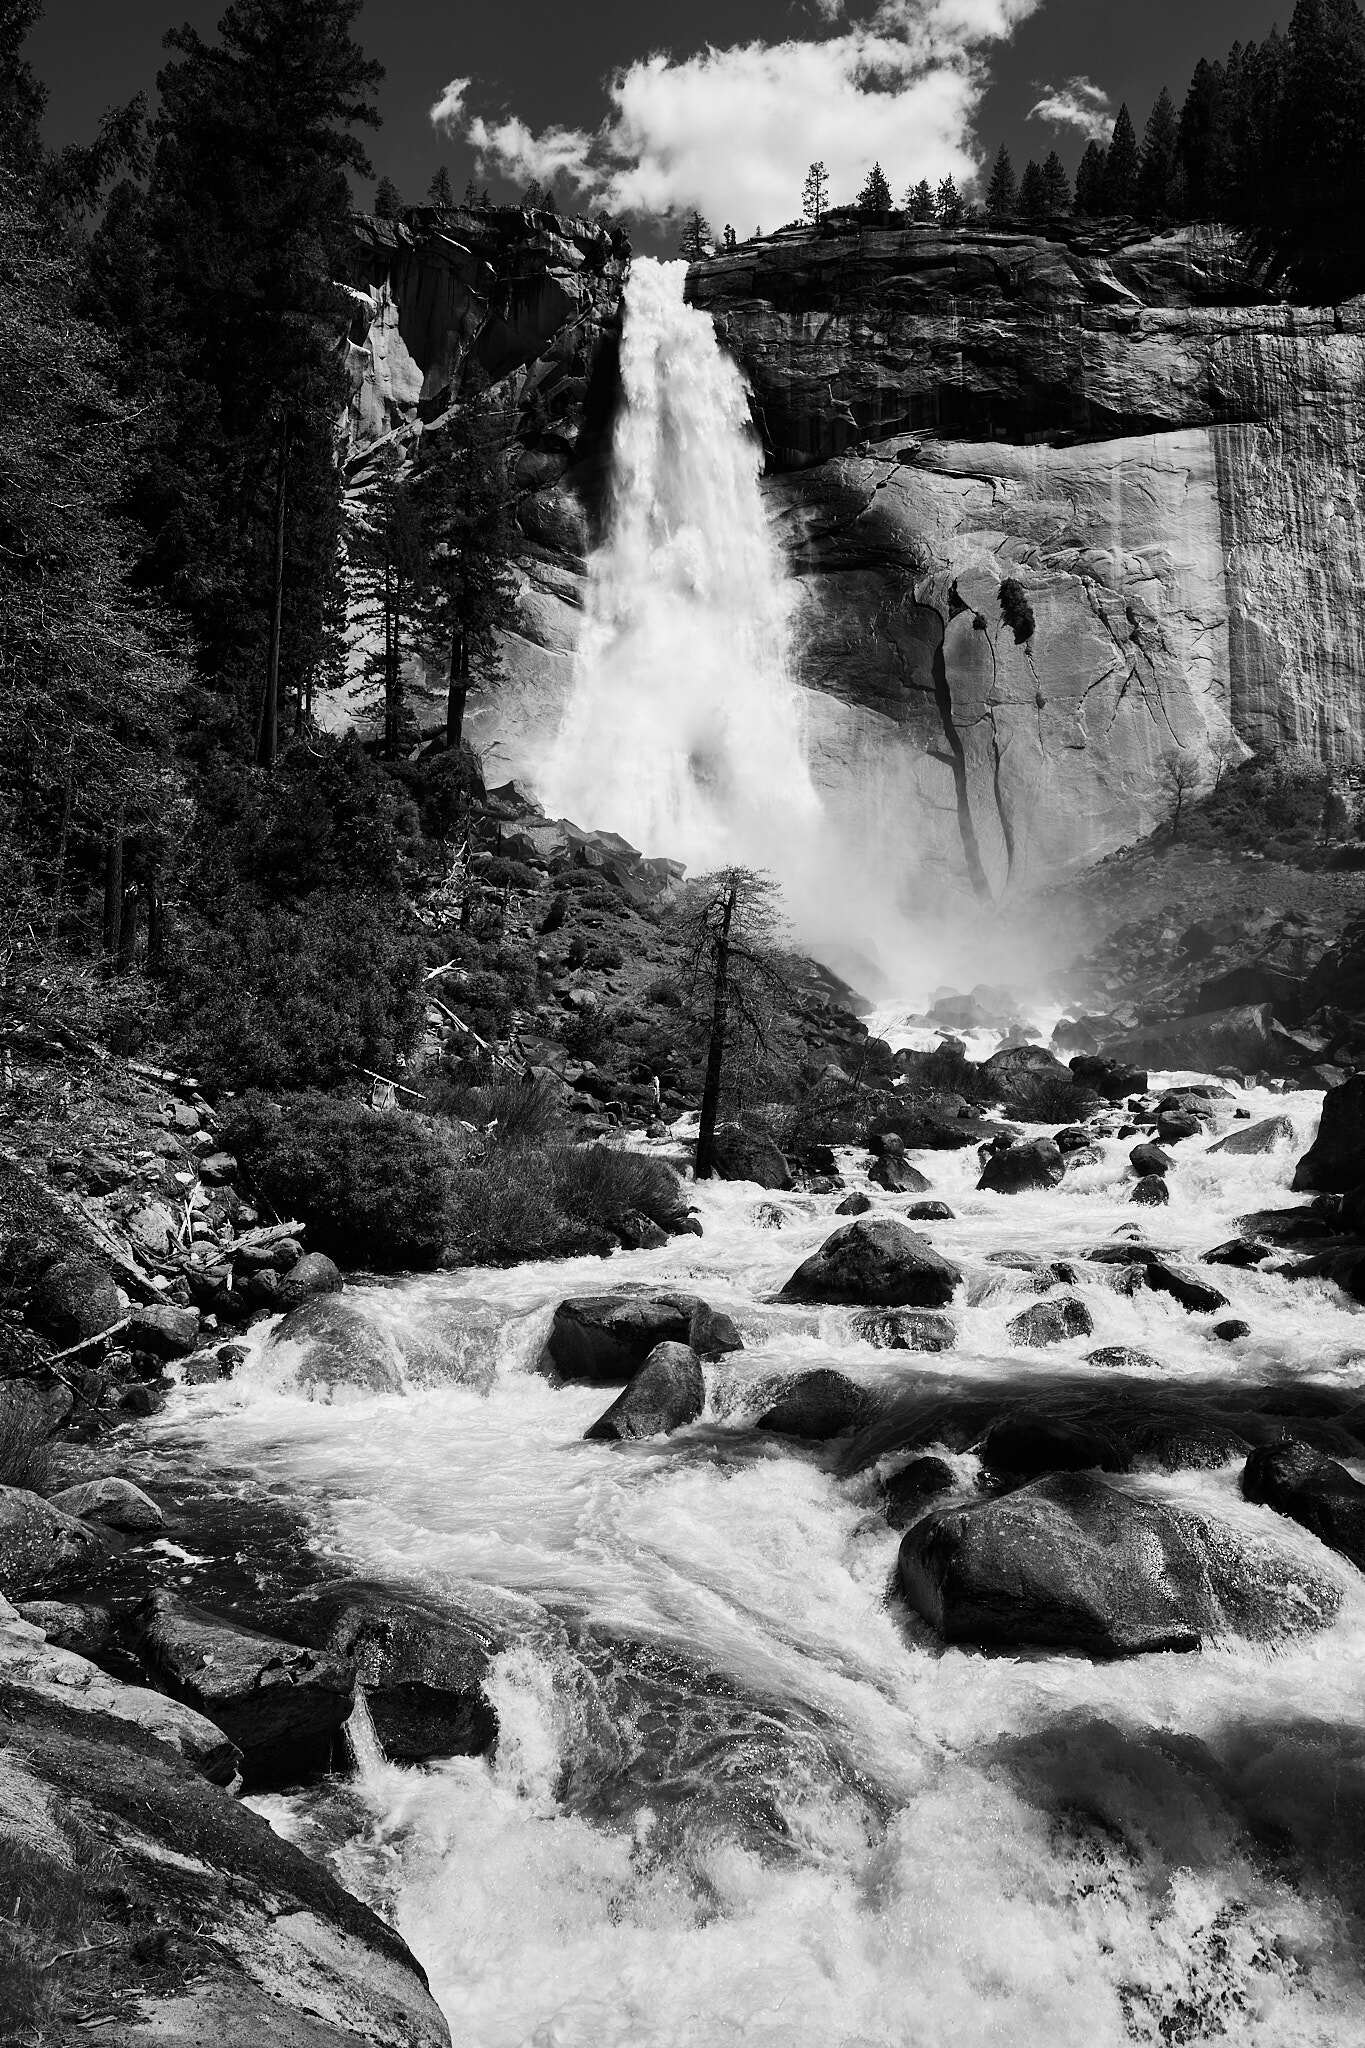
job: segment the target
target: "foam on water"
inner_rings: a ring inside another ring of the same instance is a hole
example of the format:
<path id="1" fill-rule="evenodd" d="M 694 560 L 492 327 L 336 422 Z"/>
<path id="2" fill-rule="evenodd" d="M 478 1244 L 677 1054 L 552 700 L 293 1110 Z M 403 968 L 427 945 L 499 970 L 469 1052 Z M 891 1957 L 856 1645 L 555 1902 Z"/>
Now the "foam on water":
<path id="1" fill-rule="evenodd" d="M 940 1647 L 890 1592 L 898 1539 L 873 1508 L 896 1451 L 863 1470 L 838 1447 L 808 1453 L 747 1429 L 763 1388 L 795 1367 L 828 1363 L 899 1401 L 929 1405 L 991 1395 L 1104 1394 L 1117 1384 L 1084 1353 L 1121 1342 L 1160 1358 L 1162 1397 L 1210 1400 L 1252 1384 L 1365 1394 L 1360 1312 L 1332 1285 L 1250 1270 L 1204 1267 L 1254 1334 L 1230 1347 L 1164 1296 L 1117 1293 L 1094 1266 L 1079 1281 L 1096 1333 L 1040 1354 L 1012 1347 L 1005 1324 L 1035 1296 L 1029 1275 L 987 1263 L 1005 1246 L 1066 1258 L 1138 1219 L 1153 1243 L 1197 1253 L 1232 1235 L 1242 1212 L 1280 1203 L 1321 1099 L 1247 1091 L 1242 1107 L 1291 1116 L 1296 1142 L 1251 1159 L 1181 1144 L 1169 1209 L 1134 1211 L 1126 1139 L 1045 1195 L 978 1195 L 974 1152 L 917 1157 L 955 1216 L 929 1234 L 966 1272 L 958 1349 L 939 1358 L 878 1351 L 852 1337 L 848 1311 L 775 1307 L 769 1297 L 831 1229 L 833 1199 L 716 1185 L 697 1190 L 706 1236 L 611 1260 L 444 1275 L 357 1294 L 395 1340 L 463 1307 L 497 1369 L 488 1392 L 437 1383 L 333 1405 L 301 1399 L 258 1350 L 235 1383 L 185 1392 L 159 1425 L 310 1499 L 331 1544 L 357 1567 L 455 1597 L 468 1584 L 513 1590 L 522 1620 L 495 1667 L 498 1754 L 417 1771 L 370 1757 L 359 1789 L 366 1821 L 332 1849 L 350 1882 L 388 1907 L 427 1968 L 456 2040 L 473 2048 L 722 2048 L 964 2048 L 1044 2039 L 1060 2048 L 1213 2041 L 1341 2048 L 1365 2026 L 1359 1959 L 1365 1904 L 1365 1581 L 1296 1526 L 1239 1500 L 1236 1469 L 1124 1480 L 1276 1538 L 1343 1581 L 1345 1604 L 1328 1633 L 1271 1650 L 1238 1643 L 1108 1664 L 1054 1654 L 984 1655 Z M 551 1385 L 531 1369 L 555 1299 L 641 1281 L 691 1288 L 738 1315 L 749 1349 L 711 1374 L 708 1418 L 667 1442 L 609 1446 L 581 1441 L 611 1392 Z M 273 1819 L 297 1833 L 322 1822 L 304 1799 L 269 1803 Z"/>

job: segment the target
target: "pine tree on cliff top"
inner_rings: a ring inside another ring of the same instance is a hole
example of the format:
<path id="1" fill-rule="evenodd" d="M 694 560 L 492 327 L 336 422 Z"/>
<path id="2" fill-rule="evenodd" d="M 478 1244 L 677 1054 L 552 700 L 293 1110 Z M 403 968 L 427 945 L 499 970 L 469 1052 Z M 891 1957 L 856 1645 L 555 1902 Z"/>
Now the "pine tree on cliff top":
<path id="1" fill-rule="evenodd" d="M 924 178 L 906 192 L 905 210 L 916 224 L 932 222 L 936 215 L 934 191 L 928 180 Z"/>
<path id="2" fill-rule="evenodd" d="M 1012 161 L 1007 148 L 1002 144 L 993 163 L 986 196 L 986 214 L 993 223 L 1014 217 L 1017 210 L 1018 192 Z"/>
<path id="3" fill-rule="evenodd" d="M 1050 152 L 1042 167 L 1044 206 L 1044 218 L 1057 219 L 1069 213 L 1072 207 L 1072 192 L 1066 170 L 1056 150 Z"/>
<path id="4" fill-rule="evenodd" d="M 377 218 L 395 219 L 401 215 L 403 204 L 401 193 L 392 179 L 385 175 L 380 178 L 376 190 L 373 210 Z"/>
<path id="5" fill-rule="evenodd" d="M 691 262 L 700 261 L 712 253 L 714 236 L 710 224 L 698 210 L 694 209 L 686 218 L 680 236 L 680 253 Z"/>
<path id="6" fill-rule="evenodd" d="M 212 44 L 188 26 L 168 34 L 148 198 L 157 326 L 154 341 L 176 426 L 142 498 L 153 536 L 148 572 L 192 618 L 202 672 L 219 690 L 262 764 L 274 763 L 286 698 L 303 714 L 315 677 L 334 652 L 341 489 L 334 428 L 345 397 L 345 374 L 335 343 L 345 304 L 334 280 L 342 274 L 352 226 L 349 174 L 371 175 L 355 127 L 379 125 L 372 99 L 383 72 L 366 58 L 351 34 L 362 0 L 232 0 Z"/>
<path id="7" fill-rule="evenodd" d="M 453 210 L 456 204 L 453 186 L 448 170 L 445 165 L 441 165 L 431 180 L 427 194 L 427 203 L 441 210 Z"/>
<path id="8" fill-rule="evenodd" d="M 1136 206 L 1140 160 L 1137 139 L 1126 103 L 1119 110 L 1107 154 L 1105 166 L 1104 199 L 1105 212 L 1112 214 L 1131 214 Z"/>
<path id="9" fill-rule="evenodd" d="M 1030 160 L 1026 166 L 1020 186 L 1018 201 L 1019 211 L 1023 218 L 1031 223 L 1040 223 L 1046 218 L 1047 210 L 1046 188 L 1041 167 L 1035 160 Z"/>
<path id="10" fill-rule="evenodd" d="M 938 219 L 946 227 L 953 228 L 961 225 L 965 215 L 965 203 L 953 177 L 949 175 L 940 182 L 935 200 Z"/>
<path id="11" fill-rule="evenodd" d="M 1084 151 L 1077 172 L 1074 203 L 1076 213 L 1084 217 L 1097 217 L 1104 212 L 1104 199 L 1106 152 L 1104 146 L 1095 140 L 1091 140 Z"/>
<path id="12" fill-rule="evenodd" d="M 1224 216 L 1231 196 L 1232 183 L 1230 106 L 1223 66 L 1201 59 L 1196 68 L 1178 119 L 1176 148 L 1183 183 L 1185 212 L 1192 220 L 1211 220 Z"/>
<path id="13" fill-rule="evenodd" d="M 856 209 L 861 217 L 876 220 L 884 219 L 892 211 L 892 197 L 888 181 L 879 163 L 875 163 L 856 199 Z"/>
<path id="14" fill-rule="evenodd" d="M 1151 112 L 1144 133 L 1137 189 L 1137 206 L 1144 219 L 1161 219 L 1178 210 L 1177 202 L 1181 195 L 1180 168 L 1178 152 L 1179 122 L 1170 92 L 1163 88 Z"/>
<path id="15" fill-rule="evenodd" d="M 818 226 L 827 208 L 828 202 L 828 172 L 822 160 L 810 164 L 803 189 L 802 208 L 804 216 L 813 226 Z"/>
<path id="16" fill-rule="evenodd" d="M 1359 286 L 1365 274 L 1365 228 L 1365 22 L 1354 0 L 1298 0 L 1289 26 L 1276 150 L 1278 176 L 1265 213 L 1273 229 L 1282 233 L 1284 253 L 1301 283 L 1335 297 Z"/>

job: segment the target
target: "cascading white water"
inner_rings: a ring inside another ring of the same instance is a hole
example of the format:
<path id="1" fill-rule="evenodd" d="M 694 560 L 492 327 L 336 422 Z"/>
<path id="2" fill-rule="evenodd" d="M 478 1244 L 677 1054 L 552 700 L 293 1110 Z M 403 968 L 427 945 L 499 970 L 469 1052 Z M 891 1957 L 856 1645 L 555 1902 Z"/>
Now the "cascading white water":
<path id="1" fill-rule="evenodd" d="M 589 827 L 616 830 L 648 854 L 676 857 L 696 870 L 733 862 L 769 869 L 790 886 L 820 809 L 802 747 L 800 696 L 791 675 L 792 588 L 767 523 L 757 484 L 761 461 L 742 375 L 717 342 L 710 316 L 684 303 L 686 265 L 641 258 L 632 267 L 626 300 L 621 367 L 623 410 L 616 430 L 608 535 L 591 566 L 586 612 L 564 721 L 538 781 L 547 809 Z"/>

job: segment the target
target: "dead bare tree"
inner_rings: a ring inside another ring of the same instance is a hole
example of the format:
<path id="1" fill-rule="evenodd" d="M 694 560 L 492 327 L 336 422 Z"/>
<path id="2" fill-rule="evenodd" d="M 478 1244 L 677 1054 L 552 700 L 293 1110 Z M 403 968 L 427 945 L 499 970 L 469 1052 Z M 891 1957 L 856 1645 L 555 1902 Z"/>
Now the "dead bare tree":
<path id="1" fill-rule="evenodd" d="M 777 885 L 767 875 L 733 865 L 697 879 L 682 917 L 686 981 L 694 1002 L 706 1017 L 707 1053 L 695 1163 L 696 1178 L 709 1178 L 714 1170 L 714 1142 L 724 1092 L 739 1062 L 768 1059 L 791 1001 L 791 985 L 781 944 L 782 929 Z"/>

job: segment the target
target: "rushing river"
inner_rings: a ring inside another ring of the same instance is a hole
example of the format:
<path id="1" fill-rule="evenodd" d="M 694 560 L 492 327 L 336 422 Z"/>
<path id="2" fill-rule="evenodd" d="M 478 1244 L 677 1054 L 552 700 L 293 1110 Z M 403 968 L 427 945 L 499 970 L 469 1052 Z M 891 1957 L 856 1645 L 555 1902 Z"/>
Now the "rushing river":
<path id="1" fill-rule="evenodd" d="M 1117 1293 L 1098 1266 L 1078 1269 L 1095 1334 L 1042 1352 L 1011 1347 L 1005 1323 L 1035 1296 L 1029 1275 L 986 1263 L 1006 1247 L 1066 1257 L 1139 1220 L 1153 1243 L 1200 1252 L 1235 1234 L 1239 1215 L 1283 1201 L 1294 1161 L 1314 1131 L 1321 1097 L 1245 1093 L 1252 1114 L 1289 1113 L 1297 1141 L 1258 1159 L 1209 1154 L 1205 1138 L 1180 1145 L 1167 1210 L 1134 1210 L 1125 1139 L 1048 1194 L 978 1195 L 974 1151 L 916 1157 L 955 1219 L 923 1227 L 965 1271 L 958 1349 L 938 1357 L 876 1350 L 850 1336 L 850 1312 L 767 1306 L 792 1269 L 829 1234 L 836 1199 L 716 1185 L 696 1190 L 706 1233 L 646 1254 L 422 1278 L 375 1291 L 369 1302 L 396 1340 L 434 1298 L 468 1306 L 468 1346 L 498 1362 L 491 1391 L 415 1385 L 408 1395 L 308 1402 L 260 1345 L 233 1383 L 180 1393 L 157 1425 L 166 1445 L 241 1468 L 305 1501 L 327 1548 L 357 1569 L 452 1598 L 497 1597 L 516 1622 L 496 1663 L 497 1754 L 414 1769 L 371 1755 L 349 1799 L 362 1823 L 337 1845 L 334 1791 L 261 1802 L 277 1826 L 331 1850 L 348 1882 L 389 1911 L 425 1966 L 459 2048 L 957 2048 L 1233 2041 L 1288 2047 L 1365 2042 L 1365 1581 L 1294 1525 L 1240 1502 L 1237 1469 L 1121 1479 L 1279 1534 L 1349 1582 L 1340 1619 L 1324 1634 L 1274 1652 L 1241 1644 L 1102 1664 L 1079 1656 L 945 1651 L 891 1590 L 899 1538 L 876 1512 L 880 1480 L 906 1452 L 858 1468 L 868 1439 L 805 1448 L 753 1430 L 761 1383 L 826 1363 L 924 1413 L 974 1395 L 1011 1402 L 1152 1393 L 1215 1402 L 1253 1388 L 1315 1390 L 1324 1412 L 1352 1410 L 1365 1387 L 1365 1323 L 1335 1286 L 1248 1270 L 1207 1269 L 1253 1334 L 1231 1345 L 1162 1295 Z M 671 1439 L 615 1446 L 581 1441 L 612 1390 L 555 1386 L 529 1369 L 560 1297 L 642 1282 L 692 1290 L 737 1317 L 749 1348 L 708 1373 L 708 1418 Z M 1083 1359 L 1112 1343 L 1154 1353 L 1163 1371 L 1121 1380 Z"/>

